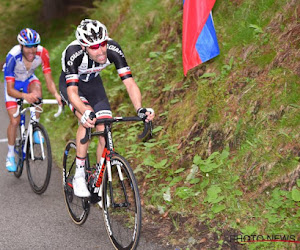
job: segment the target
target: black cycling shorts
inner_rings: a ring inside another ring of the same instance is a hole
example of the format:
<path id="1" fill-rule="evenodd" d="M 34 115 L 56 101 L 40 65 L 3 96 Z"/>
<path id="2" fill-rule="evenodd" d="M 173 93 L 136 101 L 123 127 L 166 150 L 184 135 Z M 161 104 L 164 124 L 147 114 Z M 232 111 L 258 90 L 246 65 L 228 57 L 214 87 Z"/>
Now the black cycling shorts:
<path id="1" fill-rule="evenodd" d="M 78 93 L 80 98 L 86 105 L 90 105 L 93 109 L 96 114 L 96 118 L 108 118 L 112 117 L 110 105 L 101 79 L 99 75 L 97 77 L 93 78 L 88 82 L 84 82 L 79 79 L 78 86 Z M 67 86 L 65 78 L 65 74 L 62 70 L 59 81 L 59 89 L 63 100 L 67 103 L 71 110 L 75 113 L 75 109 L 68 100 L 67 90 Z"/>

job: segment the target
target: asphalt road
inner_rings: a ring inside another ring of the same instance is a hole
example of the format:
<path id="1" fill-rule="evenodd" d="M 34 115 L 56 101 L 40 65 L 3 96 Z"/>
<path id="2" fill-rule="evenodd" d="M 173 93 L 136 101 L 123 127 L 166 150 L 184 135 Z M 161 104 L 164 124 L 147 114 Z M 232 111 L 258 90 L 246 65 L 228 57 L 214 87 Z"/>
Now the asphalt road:
<path id="1" fill-rule="evenodd" d="M 97 207 L 92 207 L 88 218 L 84 225 L 80 226 L 75 225 L 71 220 L 65 206 L 62 189 L 62 182 L 61 169 L 57 166 L 53 164 L 51 179 L 48 188 L 44 194 L 38 195 L 32 191 L 27 178 L 26 169 L 24 169 L 23 174 L 19 179 L 15 177 L 13 173 L 9 173 L 5 167 L 5 162 L 7 151 L 7 142 L 1 140 L 7 137 L 6 132 L 8 122 L 8 118 L 5 107 L 3 92 L 3 83 L 0 83 L 0 117 L 1 125 L 0 129 L 0 160 L 1 164 L 0 171 L 0 249 L 31 249 L 97 249 L 106 250 L 113 249 L 107 234 L 103 222 L 102 213 Z M 151 250 L 166 249 L 165 247 L 161 247 L 154 243 L 147 242 L 142 236 L 138 249 L 145 250 Z"/>

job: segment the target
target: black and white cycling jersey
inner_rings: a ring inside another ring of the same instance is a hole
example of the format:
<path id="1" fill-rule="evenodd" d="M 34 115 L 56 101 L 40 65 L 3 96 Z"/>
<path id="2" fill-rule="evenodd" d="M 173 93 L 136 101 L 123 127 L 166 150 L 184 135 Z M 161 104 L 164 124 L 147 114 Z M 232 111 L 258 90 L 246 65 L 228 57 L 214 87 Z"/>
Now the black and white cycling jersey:
<path id="1" fill-rule="evenodd" d="M 113 63 L 114 64 L 121 79 L 122 80 L 126 79 L 132 76 L 130 69 L 127 63 L 123 52 L 120 46 L 115 40 L 109 39 L 107 45 L 107 60 L 105 64 L 100 64 L 90 59 L 87 53 L 83 51 L 82 47 L 77 40 L 76 40 L 69 44 L 62 54 L 62 69 L 65 74 L 66 80 L 66 85 L 78 85 L 79 80 L 84 82 L 88 82 L 99 75 L 99 72 L 108 66 Z"/>

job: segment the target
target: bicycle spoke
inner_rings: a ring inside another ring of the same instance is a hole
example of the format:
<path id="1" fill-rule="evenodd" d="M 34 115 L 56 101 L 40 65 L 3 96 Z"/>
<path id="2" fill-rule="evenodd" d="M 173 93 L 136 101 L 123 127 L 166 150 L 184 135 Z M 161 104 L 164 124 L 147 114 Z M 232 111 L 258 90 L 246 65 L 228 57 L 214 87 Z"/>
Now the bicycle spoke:
<path id="1" fill-rule="evenodd" d="M 38 142 L 33 139 L 32 143 L 28 142 L 26 159 L 27 167 L 28 178 L 32 188 L 36 193 L 40 194 L 44 192 L 47 188 L 50 180 L 52 164 L 52 156 L 50 142 L 48 135 L 45 129 L 40 123 L 35 124 L 33 129 L 38 135 Z M 31 150 L 31 144 L 33 150 Z"/>
<path id="2" fill-rule="evenodd" d="M 134 249 L 137 245 L 141 227 L 141 208 L 139 195 L 137 185 L 132 171 L 127 161 L 119 156 L 114 156 L 111 162 L 112 182 L 108 181 L 107 172 L 105 175 L 103 185 L 103 197 L 104 209 L 103 209 L 107 230 L 111 240 L 117 249 Z M 120 170 L 123 177 L 123 181 L 120 181 Z M 109 202 L 107 199 L 108 195 Z"/>

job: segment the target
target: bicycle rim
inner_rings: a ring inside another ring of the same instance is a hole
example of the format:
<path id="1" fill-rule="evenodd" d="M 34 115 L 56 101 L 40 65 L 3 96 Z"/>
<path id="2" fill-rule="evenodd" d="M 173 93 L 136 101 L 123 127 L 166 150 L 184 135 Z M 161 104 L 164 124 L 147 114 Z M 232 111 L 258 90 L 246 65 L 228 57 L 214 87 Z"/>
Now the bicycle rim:
<path id="1" fill-rule="evenodd" d="M 34 192 L 38 194 L 41 194 L 45 192 L 48 186 L 50 179 L 51 175 L 52 161 L 52 157 L 50 141 L 47 133 L 45 129 L 41 124 L 38 123 L 34 125 L 33 130 L 38 132 L 41 142 L 37 143 L 33 141 L 33 149 L 34 159 L 32 159 L 31 154 L 30 145 L 30 141 L 28 141 L 27 148 L 26 158 L 27 172 L 29 182 Z"/>
<path id="2" fill-rule="evenodd" d="M 21 130 L 18 126 L 17 133 L 15 144 L 15 150 L 14 148 L 15 154 L 15 159 L 17 166 L 17 170 L 18 171 L 14 172 L 15 177 L 20 178 L 21 174 L 22 176 L 23 168 L 23 160 L 22 143 L 23 143 L 21 137 Z"/>
<path id="3" fill-rule="evenodd" d="M 128 162 L 122 157 L 118 155 L 114 155 L 111 160 L 112 178 L 111 183 L 108 179 L 108 174 L 106 169 L 103 181 L 103 214 L 107 232 L 113 245 L 117 249 L 136 249 L 139 240 L 141 228 L 141 207 L 138 187 L 132 170 Z M 118 170 L 118 166 L 121 171 L 123 176 L 123 181 L 120 181 Z"/>
<path id="4" fill-rule="evenodd" d="M 82 225 L 86 220 L 88 216 L 90 208 L 89 204 L 87 199 L 81 198 L 74 195 L 73 186 L 72 182 L 75 174 L 76 164 L 76 143 L 73 141 L 69 141 L 65 148 L 63 160 L 63 182 L 64 196 L 68 212 L 70 216 L 74 223 L 78 225 Z"/>

